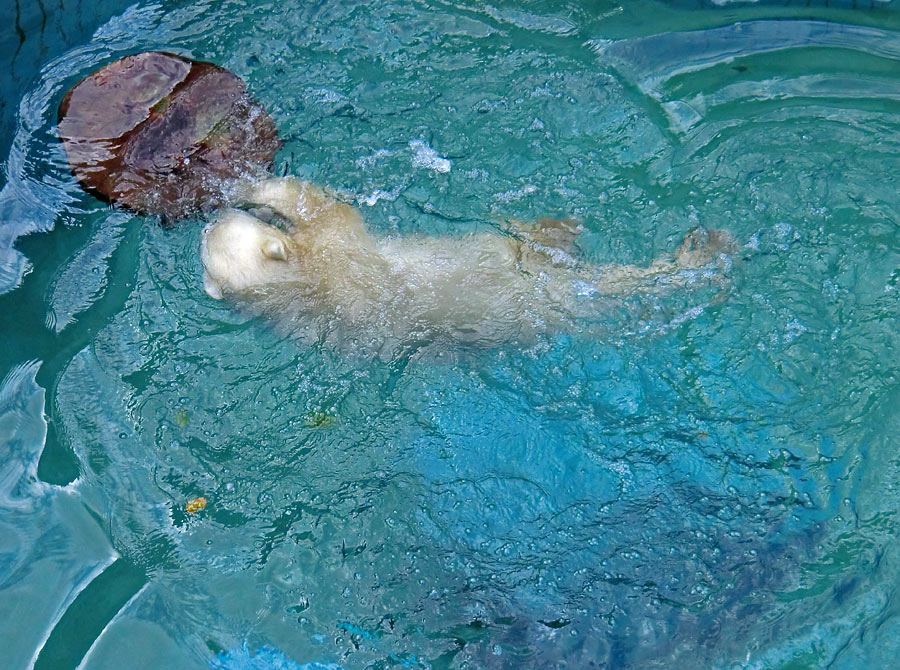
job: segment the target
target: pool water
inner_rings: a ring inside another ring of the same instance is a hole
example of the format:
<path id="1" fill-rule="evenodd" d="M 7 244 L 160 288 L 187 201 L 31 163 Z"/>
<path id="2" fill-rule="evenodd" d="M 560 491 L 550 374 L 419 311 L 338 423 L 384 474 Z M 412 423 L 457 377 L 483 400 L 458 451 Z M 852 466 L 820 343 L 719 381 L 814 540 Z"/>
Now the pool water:
<path id="1" fill-rule="evenodd" d="M 0 618 L 6 668 L 181 668 L 888 668 L 900 652 L 899 543 L 900 322 L 900 13 L 896 2 L 568 2 L 197 0 L 121 6 L 75 43 L 50 35 L 41 67 L 21 86 L 3 91 L 12 134 L 0 196 L 0 510 Z M 56 107 L 74 81 L 115 57 L 158 48 L 217 63 L 238 73 L 273 116 L 285 141 L 274 170 L 326 184 L 357 205 L 376 234 L 500 232 L 503 220 L 569 216 L 582 222 L 578 251 L 588 263 L 646 263 L 673 248 L 696 224 L 727 229 L 740 245 L 724 283 L 611 303 L 594 317 L 529 343 L 447 348 L 406 340 L 378 356 L 293 338 L 203 292 L 198 249 L 203 221 L 189 219 L 170 230 L 85 196 L 69 173 L 55 133 Z M 188 514 L 186 504 L 202 495 L 207 507 Z"/>

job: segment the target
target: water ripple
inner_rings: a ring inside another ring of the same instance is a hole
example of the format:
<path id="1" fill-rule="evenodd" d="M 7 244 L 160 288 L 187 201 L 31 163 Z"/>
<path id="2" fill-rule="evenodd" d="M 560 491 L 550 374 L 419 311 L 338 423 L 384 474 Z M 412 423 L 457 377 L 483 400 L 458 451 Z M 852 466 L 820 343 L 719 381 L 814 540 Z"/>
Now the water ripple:
<path id="1" fill-rule="evenodd" d="M 667 91 L 672 80 L 691 74 L 698 78 L 703 71 L 728 63 L 736 70 L 752 68 L 752 58 L 759 55 L 796 49 L 808 50 L 817 48 L 844 49 L 893 61 L 900 59 L 900 34 L 871 27 L 810 20 L 758 20 L 732 24 L 700 31 L 672 32 L 626 40 L 591 40 L 586 43 L 603 60 L 610 63 L 629 81 L 662 106 L 674 131 L 684 133 L 702 120 L 712 106 L 756 95 L 763 99 L 813 94 L 817 97 L 848 97 L 860 91 L 864 97 L 896 98 L 895 83 L 879 90 L 876 81 L 851 82 L 835 76 L 804 76 L 775 81 L 776 87 L 770 88 L 765 80 L 736 84 L 710 94 L 707 80 L 703 80 L 703 92 L 690 99 L 683 98 L 683 91 Z"/>

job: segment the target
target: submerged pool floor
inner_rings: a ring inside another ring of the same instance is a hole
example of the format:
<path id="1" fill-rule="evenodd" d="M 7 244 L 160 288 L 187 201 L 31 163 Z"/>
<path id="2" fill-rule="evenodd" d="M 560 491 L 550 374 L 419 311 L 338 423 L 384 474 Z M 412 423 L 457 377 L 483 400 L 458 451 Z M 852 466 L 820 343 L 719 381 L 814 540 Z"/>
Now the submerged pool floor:
<path id="1" fill-rule="evenodd" d="M 101 25 L 84 43 L 45 63 L 28 88 L 6 94 L 15 129 L 0 200 L 0 629 L 9 668 L 119 668 L 888 668 L 900 651 L 898 584 L 900 272 L 900 16 L 894 3 L 496 2 L 199 0 L 137 3 Z M 321 340 L 299 340 L 204 293 L 198 250 L 203 220 L 187 220 L 169 230 L 82 194 L 55 135 L 56 107 L 72 83 L 109 60 L 145 49 L 162 49 L 227 67 L 244 78 L 286 138 L 274 170 L 327 185 L 357 206 L 376 235 L 502 233 L 503 221 L 568 216 L 581 222 L 576 254 L 589 263 L 644 263 L 671 250 L 694 225 L 727 229 L 740 245 L 722 283 L 602 302 L 596 313 L 533 341 L 478 348 L 401 338 L 376 355 Z M 190 514 L 185 505 L 200 496 L 206 508 Z"/>

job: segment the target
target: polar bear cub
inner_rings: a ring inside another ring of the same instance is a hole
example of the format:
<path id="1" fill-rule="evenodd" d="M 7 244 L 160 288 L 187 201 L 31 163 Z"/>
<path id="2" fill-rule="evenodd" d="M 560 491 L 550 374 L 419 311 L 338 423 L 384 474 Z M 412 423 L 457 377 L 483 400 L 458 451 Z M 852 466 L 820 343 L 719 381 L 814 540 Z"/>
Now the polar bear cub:
<path id="1" fill-rule="evenodd" d="M 285 231 L 237 208 L 224 210 L 204 229 L 201 251 L 205 291 L 215 299 L 231 296 L 253 304 L 257 310 L 276 317 L 336 319 L 343 327 L 386 332 L 395 337 L 444 335 L 458 341 L 492 343 L 521 338 L 559 327 L 580 310 L 586 290 L 601 295 L 620 295 L 686 284 L 690 272 L 709 267 L 733 246 L 730 235 L 722 231 L 696 229 L 689 234 L 673 256 L 656 259 L 647 267 L 623 265 L 599 266 L 578 262 L 567 250 L 577 229 L 570 221 L 544 220 L 532 226 L 520 226 L 509 234 L 481 233 L 455 237 L 414 236 L 375 238 L 367 231 L 358 210 L 329 196 L 321 188 L 296 178 L 269 179 L 249 187 L 241 198 L 248 204 L 265 208 L 288 222 Z"/>

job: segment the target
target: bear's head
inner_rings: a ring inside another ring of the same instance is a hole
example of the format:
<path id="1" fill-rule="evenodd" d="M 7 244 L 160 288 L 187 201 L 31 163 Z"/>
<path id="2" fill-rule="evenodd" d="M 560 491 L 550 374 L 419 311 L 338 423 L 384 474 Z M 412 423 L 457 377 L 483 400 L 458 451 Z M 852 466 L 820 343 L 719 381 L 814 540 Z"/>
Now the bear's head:
<path id="1" fill-rule="evenodd" d="M 220 299 L 227 294 L 243 292 L 272 284 L 280 283 L 290 278 L 296 279 L 296 272 L 292 270 L 290 262 L 296 250 L 293 240 L 280 230 L 243 211 L 232 209 L 225 209 L 203 231 L 201 250 L 201 259 L 204 269 L 204 288 L 211 297 Z"/>

